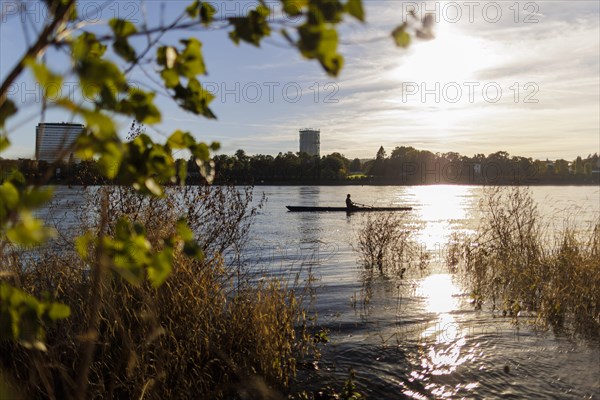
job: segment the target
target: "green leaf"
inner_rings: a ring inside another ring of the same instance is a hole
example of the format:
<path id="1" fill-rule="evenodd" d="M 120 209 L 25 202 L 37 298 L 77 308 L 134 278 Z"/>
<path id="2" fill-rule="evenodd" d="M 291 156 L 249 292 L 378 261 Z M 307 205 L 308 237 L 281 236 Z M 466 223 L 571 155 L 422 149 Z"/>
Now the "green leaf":
<path id="1" fill-rule="evenodd" d="M 115 237 L 122 240 L 127 239 L 130 235 L 131 230 L 130 229 L 130 225 L 126 217 L 124 217 L 119 219 L 116 226 L 115 231 L 116 232 Z"/>
<path id="2" fill-rule="evenodd" d="M 25 185 L 26 181 L 24 175 L 19 171 L 15 169 L 10 172 L 9 179 L 7 180 L 20 185 Z"/>
<path id="3" fill-rule="evenodd" d="M 215 166 L 214 161 L 210 160 L 206 161 L 196 158 L 195 162 L 198 167 L 199 167 L 200 173 L 206 180 L 209 184 L 213 182 L 214 176 L 214 168 Z"/>
<path id="4" fill-rule="evenodd" d="M 240 40 L 254 45 L 258 47 L 262 38 L 269 35 L 271 31 L 267 19 L 270 13 L 270 9 L 260 4 L 256 9 L 252 10 L 244 17 L 237 17 L 229 18 L 229 22 L 234 26 L 234 30 L 229 33 L 230 38 L 234 43 L 239 44 Z"/>
<path id="5" fill-rule="evenodd" d="M 141 123 L 148 124 L 153 124 L 161 121 L 161 115 L 159 110 L 153 103 L 154 93 L 146 92 L 139 89 L 131 89 L 127 98 L 127 99 L 122 100 L 116 108 L 117 111 L 125 114 L 132 115 Z"/>
<path id="6" fill-rule="evenodd" d="M 113 120 L 99 111 L 93 111 L 82 109 L 78 112 L 83 116 L 86 122 L 86 128 L 91 131 L 93 135 L 98 139 L 108 139 L 116 136 L 116 131 Z"/>
<path id="7" fill-rule="evenodd" d="M 6 136 L 0 135 L 0 153 L 10 146 L 10 142 Z"/>
<path id="8" fill-rule="evenodd" d="M 200 1 L 198 0 L 194 0 L 194 2 L 185 9 L 187 11 L 186 12 L 190 18 L 195 18 L 199 15 Z"/>
<path id="9" fill-rule="evenodd" d="M 137 32 L 137 29 L 134 24 L 126 20 L 113 18 L 108 22 L 115 35 L 115 40 L 113 44 L 113 48 L 118 55 L 128 62 L 133 62 L 136 58 L 136 53 L 134 48 L 128 43 L 127 37 Z"/>
<path id="10" fill-rule="evenodd" d="M 0 198 L 2 201 L 2 208 L 6 208 L 10 210 L 14 209 L 19 203 L 19 193 L 16 187 L 10 182 L 6 181 L 0 187 Z"/>
<path id="11" fill-rule="evenodd" d="M 41 220 L 34 218 L 29 212 L 21 212 L 19 221 L 12 227 L 6 231 L 6 235 L 10 242 L 20 245 L 27 246 L 38 245 L 44 242 L 49 238 L 54 237 L 56 233 L 53 229 L 44 226 Z"/>
<path id="12" fill-rule="evenodd" d="M 343 65 L 343 57 L 337 53 L 338 39 L 337 31 L 324 24 L 314 24 L 306 23 L 297 28 L 300 38 L 298 46 L 303 56 L 312 59 L 318 59 L 325 70 L 329 75 L 337 76 Z"/>
<path id="13" fill-rule="evenodd" d="M 186 256 L 195 258 L 201 260 L 203 257 L 203 253 L 201 248 L 197 242 L 195 241 L 185 241 L 183 251 Z"/>
<path id="14" fill-rule="evenodd" d="M 216 10 L 210 3 L 204 2 L 203 2 L 200 8 L 200 18 L 202 23 L 206 26 L 208 26 L 213 20 L 215 13 L 216 15 Z"/>
<path id="15" fill-rule="evenodd" d="M 91 244 L 95 243 L 95 237 L 91 232 L 87 232 L 82 236 L 80 236 L 75 239 L 75 247 L 77 252 L 83 260 L 87 259 L 88 255 L 88 251 Z"/>
<path id="16" fill-rule="evenodd" d="M 362 22 L 366 21 L 364 20 L 365 16 L 364 11 L 362 4 L 362 0 L 348 0 L 347 4 L 346 5 L 346 9 L 349 14 L 357 19 Z"/>
<path id="17" fill-rule="evenodd" d="M 206 74 L 206 70 L 201 51 L 202 43 L 194 38 L 190 38 L 181 42 L 187 45 L 182 54 L 177 57 L 176 69 L 179 74 L 188 78 L 193 78 L 199 74 Z"/>
<path id="18" fill-rule="evenodd" d="M 194 240 L 194 236 L 193 232 L 190 228 L 185 219 L 179 219 L 177 223 L 177 234 L 185 241 L 189 241 Z"/>
<path id="19" fill-rule="evenodd" d="M 132 263 L 129 259 L 123 258 L 123 256 L 115 254 L 115 256 L 113 259 L 114 266 L 113 270 L 117 273 L 128 282 L 133 285 L 139 285 L 143 278 L 143 268 L 140 266 L 138 261 Z"/>
<path id="20" fill-rule="evenodd" d="M 135 33 L 137 33 L 137 29 L 134 24 L 129 21 L 121 19 L 114 18 L 109 21 L 109 25 L 117 38 L 125 38 Z"/>
<path id="21" fill-rule="evenodd" d="M 11 100 L 7 99 L 0 106 L 0 129 L 4 127 L 5 123 L 6 120 L 17 112 L 17 109 L 15 105 Z M 6 146 L 5 143 L 7 142 L 3 142 L 2 145 Z"/>
<path id="22" fill-rule="evenodd" d="M 302 9 L 308 5 L 308 0 L 282 0 L 283 5 L 283 9 L 285 13 L 291 16 L 296 16 L 301 15 L 302 11 Z"/>
<path id="23" fill-rule="evenodd" d="M 34 58 L 28 58 L 25 63 L 31 70 L 35 79 L 39 82 L 44 94 L 44 97 L 49 97 L 55 99 L 61 94 L 62 77 L 53 73 L 43 64 L 36 63 Z"/>
<path id="24" fill-rule="evenodd" d="M 76 152 L 77 156 L 83 160 L 92 160 L 96 153 L 95 149 L 98 144 L 96 140 L 90 135 L 82 135 L 77 139 L 76 144 Z"/>
<path id="25" fill-rule="evenodd" d="M 182 149 L 187 148 L 195 144 L 195 140 L 192 135 L 188 132 L 184 132 L 179 130 L 177 130 L 169 137 L 167 141 L 167 145 L 172 149 Z"/>
<path id="26" fill-rule="evenodd" d="M 182 159 L 177 161 L 177 176 L 181 185 L 185 185 L 187 176 L 187 162 Z"/>
<path id="27" fill-rule="evenodd" d="M 47 323 L 59 319 L 66 318 L 70 312 L 67 306 L 58 303 L 54 303 L 47 301 L 41 301 L 34 297 L 20 290 L 2 282 L 0 285 L 0 338 L 18 341 L 22 345 L 28 348 L 36 348 L 42 351 L 46 351 L 46 347 L 42 341 L 45 335 L 44 327 Z M 47 321 L 49 316 L 52 321 Z"/>
<path id="28" fill-rule="evenodd" d="M 198 143 L 190 147 L 190 150 L 195 157 L 203 161 L 205 161 L 209 160 L 210 156 L 209 150 L 208 146 L 204 143 Z"/>
<path id="29" fill-rule="evenodd" d="M 71 45 L 72 50 L 72 54 L 75 60 L 81 60 L 90 58 L 94 58 L 98 59 L 102 57 L 106 50 L 106 46 L 99 42 L 94 34 L 88 32 L 84 32 L 74 40 Z"/>
<path id="30" fill-rule="evenodd" d="M 325 23 L 336 24 L 342 21 L 344 10 L 344 5 L 338 0 L 313 1 L 315 0 L 309 2 L 308 15 L 308 22 L 312 24 L 318 24 Z"/>
<path id="31" fill-rule="evenodd" d="M 194 19 L 199 16 L 202 23 L 207 26 L 213 21 L 213 17 L 216 12 L 215 8 L 210 4 L 206 2 L 202 2 L 198 0 L 194 0 L 192 4 L 186 8 L 186 11 L 189 16 Z"/>
<path id="32" fill-rule="evenodd" d="M 407 48 L 410 44 L 411 38 L 409 34 L 405 31 L 406 28 L 406 24 L 403 24 L 398 27 L 392 32 L 392 36 L 394 39 L 396 46 L 404 48 Z"/>
<path id="33" fill-rule="evenodd" d="M 123 159 L 123 155 L 122 147 L 116 143 L 112 142 L 108 142 L 103 145 L 100 157 L 98 161 L 98 165 L 103 173 L 107 178 L 112 179 L 116 177 L 119 171 L 121 163 Z"/>
<path id="34" fill-rule="evenodd" d="M 207 105 L 215 98 L 213 94 L 203 88 L 199 81 L 192 77 L 188 82 L 188 87 L 186 88 L 180 85 L 175 88 L 175 95 L 174 97 L 178 102 L 181 107 L 196 114 L 203 115 L 208 118 L 215 119 L 216 117 Z"/>
<path id="35" fill-rule="evenodd" d="M 171 249 L 165 249 L 156 255 L 153 259 L 153 263 L 149 266 L 147 271 L 148 277 L 153 287 L 157 288 L 157 287 L 161 286 L 171 273 L 172 269 L 173 257 Z"/>
<path id="36" fill-rule="evenodd" d="M 108 95 L 114 99 L 119 92 L 126 92 L 129 88 L 128 84 L 122 70 L 114 63 L 106 60 L 91 58 L 80 62 L 77 66 L 76 70 L 80 78 L 82 93 L 86 99 L 95 100 L 100 94 L 104 96 L 104 101 Z"/>
<path id="37" fill-rule="evenodd" d="M 171 46 L 162 46 L 157 49 L 157 63 L 162 66 L 164 66 L 168 69 L 173 69 L 177 60 L 178 53 L 175 47 Z"/>
<path id="38" fill-rule="evenodd" d="M 338 37 L 336 29 L 324 29 L 318 51 L 318 58 L 321 64 L 329 75 L 333 76 L 337 76 L 342 68 L 343 64 L 343 57 L 337 53 Z"/>
<path id="39" fill-rule="evenodd" d="M 118 39 L 114 41 L 113 46 L 115 53 L 128 62 L 134 62 L 136 59 L 136 54 L 135 50 L 129 43 L 126 39 Z"/>
<path id="40" fill-rule="evenodd" d="M 195 238 L 194 234 L 185 220 L 186 219 L 180 219 L 177 223 L 177 233 L 184 242 L 184 246 L 183 250 L 184 254 L 190 257 L 202 258 L 203 254 L 201 249 Z"/>
<path id="41" fill-rule="evenodd" d="M 48 315 L 52 321 L 55 321 L 59 319 L 64 319 L 69 317 L 71 313 L 70 307 L 66 305 L 58 303 L 53 303 L 49 305 Z"/>
<path id="42" fill-rule="evenodd" d="M 171 69 L 165 69 L 161 71 L 161 76 L 164 82 L 166 87 L 171 89 L 176 87 L 176 86 L 180 84 L 179 76 L 177 72 L 175 70 Z"/>

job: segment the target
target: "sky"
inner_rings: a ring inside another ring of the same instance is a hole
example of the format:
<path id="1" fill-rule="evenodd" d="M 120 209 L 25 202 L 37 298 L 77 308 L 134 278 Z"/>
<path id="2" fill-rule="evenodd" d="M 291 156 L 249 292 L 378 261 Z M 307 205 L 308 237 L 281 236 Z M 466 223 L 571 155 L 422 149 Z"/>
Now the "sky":
<path id="1" fill-rule="evenodd" d="M 149 78 L 158 76 L 150 65 L 145 72 L 135 69 L 127 79 L 133 84 L 157 92 L 156 102 L 164 115 L 161 123 L 146 129 L 157 140 L 177 129 L 187 130 L 200 140 L 221 142 L 221 153 L 233 154 L 240 147 L 250 154 L 273 154 L 298 150 L 298 129 L 308 127 L 321 129 L 321 154 L 339 152 L 350 158 L 371 158 L 382 145 L 390 153 L 395 146 L 409 146 L 435 152 L 456 152 L 467 155 L 505 151 L 515 155 L 544 159 L 571 159 L 600 151 L 600 1 L 561 1 L 529 2 L 499 1 L 415 2 L 363 0 L 367 22 L 363 24 L 348 17 L 340 28 L 340 50 L 346 61 L 339 78 L 328 77 L 316 61 L 305 60 L 275 32 L 257 48 L 246 44 L 237 46 L 228 39 L 226 29 L 170 33 L 161 42 L 172 44 L 191 35 L 201 40 L 208 74 L 199 80 L 217 96 L 210 106 L 219 119 L 210 121 L 179 109 Z M 101 1 L 85 1 L 77 6 L 88 30 L 105 30 L 107 20 L 116 16 L 140 23 L 146 18 L 149 26 L 171 21 L 192 1 L 120 1 L 100 10 Z M 7 130 L 12 146 L 3 154 L 3 158 L 34 157 L 35 125 L 40 122 L 40 95 L 28 72 L 11 88 L 10 97 L 21 111 L 7 122 Z M 47 21 L 42 4 L 28 8 L 25 26 L 14 10 L 15 1 L 0 0 L 0 81 L 5 78 L 32 39 L 34 28 Z M 408 49 L 396 48 L 389 33 L 406 19 L 411 8 L 419 15 L 434 14 L 434 40 L 414 40 Z M 220 13 L 229 15 L 249 9 L 256 1 L 212 1 Z M 65 56 L 57 51 L 49 51 L 45 58 L 52 69 L 62 72 L 69 68 Z M 50 108 L 44 122 L 70 121 L 72 116 Z M 132 120 L 120 119 L 120 132 L 124 138 Z M 76 82 L 67 78 L 62 89 L 69 96 Z M 273 0 L 274 17 L 282 16 Z M 139 49 L 143 43 L 132 42 Z"/>

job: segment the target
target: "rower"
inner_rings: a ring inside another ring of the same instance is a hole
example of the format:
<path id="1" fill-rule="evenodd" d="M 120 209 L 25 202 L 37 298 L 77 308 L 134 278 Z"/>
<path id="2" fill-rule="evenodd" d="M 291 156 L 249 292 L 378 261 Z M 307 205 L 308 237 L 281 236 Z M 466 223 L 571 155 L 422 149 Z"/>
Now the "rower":
<path id="1" fill-rule="evenodd" d="M 346 206 L 348 209 L 355 208 L 359 208 L 352 202 L 351 198 L 351 195 L 349 194 L 347 194 L 346 202 Z"/>

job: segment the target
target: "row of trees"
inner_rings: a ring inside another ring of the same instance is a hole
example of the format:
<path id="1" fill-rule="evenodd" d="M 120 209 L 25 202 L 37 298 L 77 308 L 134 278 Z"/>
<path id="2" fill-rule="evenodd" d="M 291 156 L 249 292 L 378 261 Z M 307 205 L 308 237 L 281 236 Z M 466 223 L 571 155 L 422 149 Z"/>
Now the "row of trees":
<path id="1" fill-rule="evenodd" d="M 420 150 L 410 147 L 401 146 L 395 148 L 388 157 L 384 148 L 380 147 L 374 160 L 365 163 L 363 168 L 375 181 L 390 183 L 421 184 L 431 183 L 504 184 L 579 183 L 587 183 L 598 182 L 598 170 L 600 166 L 598 154 L 588 155 L 585 159 L 579 156 L 571 162 L 563 159 L 551 161 L 534 159 L 530 157 L 512 156 L 507 152 L 499 151 L 488 155 L 476 154 L 470 157 L 455 152 L 435 153 L 425 150 Z"/>
<path id="2" fill-rule="evenodd" d="M 237 150 L 234 156 L 219 155 L 214 158 L 216 170 L 217 181 L 231 183 L 263 183 L 272 182 L 295 183 L 328 183 L 345 181 L 350 172 L 361 172 L 360 160 L 351 161 L 338 152 L 321 157 L 311 156 L 306 153 L 295 153 L 291 152 L 281 153 L 274 157 L 270 155 L 260 155 L 249 156 L 242 150 Z"/>
<path id="3" fill-rule="evenodd" d="M 332 184 L 343 183 L 378 184 L 427 184 L 446 183 L 469 184 L 584 184 L 600 182 L 598 153 L 583 158 L 579 156 L 571 162 L 563 159 L 550 161 L 510 155 L 506 152 L 500 151 L 487 155 L 479 154 L 469 157 L 454 152 L 438 153 L 402 146 L 394 149 L 389 156 L 381 146 L 374 159 L 363 161 L 357 158 L 351 160 L 336 151 L 320 158 L 303 153 L 280 153 L 276 156 L 259 154 L 250 156 L 240 149 L 233 156 L 222 154 L 213 157 L 215 177 L 215 182 L 222 184 Z M 77 164 L 63 163 L 54 164 L 50 173 L 54 183 L 84 184 L 102 184 L 111 182 L 102 177 L 99 167 L 93 160 Z M 16 167 L 33 183 L 48 176 L 48 163 L 29 160 L 0 160 L 0 171 Z M 195 162 L 178 159 L 175 164 L 182 167 L 187 162 L 186 183 L 199 184 L 206 182 Z"/>
<path id="4" fill-rule="evenodd" d="M 456 152 L 438 153 L 402 146 L 394 149 L 389 156 L 383 147 L 379 149 L 374 159 L 363 161 L 357 158 L 351 160 L 339 153 L 335 152 L 320 158 L 303 153 L 280 153 L 275 157 L 261 154 L 249 156 L 242 150 L 238 150 L 233 156 L 219 155 L 214 158 L 217 174 L 217 181 L 223 183 L 330 183 L 355 182 L 359 183 L 412 184 L 457 183 L 466 184 L 496 184 L 589 183 L 598 182 L 599 154 L 589 155 L 585 158 L 578 157 L 572 162 L 562 159 L 553 161 L 511 156 L 507 152 L 501 151 L 487 155 L 477 154 L 471 157 L 463 156 Z"/>

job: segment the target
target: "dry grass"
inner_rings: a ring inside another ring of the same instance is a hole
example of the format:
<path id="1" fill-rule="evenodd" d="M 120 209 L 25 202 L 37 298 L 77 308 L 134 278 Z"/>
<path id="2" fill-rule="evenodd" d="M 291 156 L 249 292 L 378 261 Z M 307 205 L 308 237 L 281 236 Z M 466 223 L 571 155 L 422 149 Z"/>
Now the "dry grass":
<path id="1" fill-rule="evenodd" d="M 70 251 L 54 253 L 50 250 L 37 261 L 16 263 L 11 275 L 14 284 L 30 293 L 41 295 L 45 292 L 72 307 L 71 317 L 47 329 L 47 352 L 25 349 L 11 342 L 0 342 L 1 360 L 5 381 L 19 382 L 18 389 L 25 398 L 70 398 L 75 396 L 78 376 L 83 362 L 81 345 L 92 342 L 94 346 L 85 398 L 143 398 L 154 399 L 177 398 L 281 398 L 296 373 L 296 358 L 310 351 L 313 343 L 306 329 L 307 315 L 301 296 L 307 292 L 298 282 L 286 282 L 274 279 L 253 280 L 249 274 L 240 273 L 240 267 L 226 263 L 220 255 L 231 249 L 238 250 L 246 239 L 252 217 L 257 211 L 247 194 L 234 188 L 185 189 L 192 192 L 174 192 L 162 201 L 143 199 L 124 189 L 110 189 L 108 232 L 121 214 L 147 224 L 151 241 L 157 242 L 173 229 L 177 218 L 184 214 L 191 220 L 207 256 L 201 261 L 176 254 L 172 275 L 158 290 L 145 283 L 134 287 L 113 274 L 105 275 L 99 288 L 98 327 L 97 332 L 86 326 L 93 311 L 88 300 L 92 285 L 88 267 Z M 81 217 L 98 203 L 88 202 Z M 93 219 L 85 222 L 93 227 Z"/>
<path id="2" fill-rule="evenodd" d="M 486 302 L 490 303 L 493 309 L 516 318 L 526 312 L 534 312 L 540 324 L 585 335 L 600 336 L 600 220 L 588 229 L 578 232 L 567 222 L 557 234 L 549 236 L 548 232 L 555 231 L 542 223 L 536 206 L 527 188 L 492 188 L 480 205 L 484 216 L 476 236 L 469 239 L 463 246 L 463 260 L 462 271 L 472 291 L 474 301 L 480 307 Z"/>

